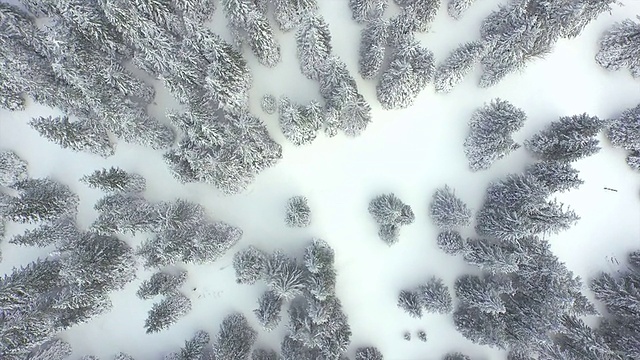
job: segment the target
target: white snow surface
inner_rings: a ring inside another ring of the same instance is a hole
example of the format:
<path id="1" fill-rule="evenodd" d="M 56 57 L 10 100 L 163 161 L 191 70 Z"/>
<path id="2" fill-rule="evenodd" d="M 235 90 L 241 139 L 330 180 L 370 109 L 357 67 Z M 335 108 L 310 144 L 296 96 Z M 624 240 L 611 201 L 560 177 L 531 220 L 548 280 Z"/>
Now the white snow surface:
<path id="1" fill-rule="evenodd" d="M 295 147 L 285 141 L 278 127 L 277 114 L 267 116 L 260 108 L 260 100 L 266 92 L 302 103 L 319 98 L 318 83 L 305 79 L 299 71 L 293 32 L 281 33 L 271 19 L 282 49 L 282 61 L 274 70 L 260 66 L 248 49 L 243 49 L 255 75 L 251 96 L 252 112 L 265 121 L 273 137 L 283 145 L 283 158 L 276 166 L 263 172 L 245 193 L 226 197 L 207 184 L 181 184 L 173 179 L 162 159 L 162 153 L 119 141 L 115 156 L 107 159 L 62 149 L 40 137 L 26 122 L 33 116 L 58 114 L 54 110 L 31 104 L 25 112 L 0 111 L 0 149 L 11 149 L 28 162 L 31 177 L 50 176 L 66 184 L 80 195 L 79 225 L 85 229 L 97 215 L 92 206 L 103 194 L 78 182 L 79 178 L 97 169 L 114 165 L 145 176 L 148 186 L 145 196 L 150 200 L 187 199 L 204 205 L 212 217 L 243 228 L 244 237 L 226 256 L 211 265 L 185 266 L 189 273 L 183 291 L 193 302 L 193 311 L 167 330 L 151 335 L 145 334 L 143 323 L 154 300 L 140 300 L 134 295 L 140 283 L 152 274 L 141 269 L 137 280 L 112 295 L 113 310 L 59 335 L 74 347 L 73 359 L 89 354 L 108 360 L 121 350 L 139 359 L 157 359 L 178 348 L 200 328 L 215 336 L 222 318 L 232 311 L 243 311 L 256 330 L 260 328 L 252 312 L 265 285 L 236 285 L 231 260 L 234 252 L 251 244 L 268 251 L 280 248 L 298 256 L 313 236 L 325 239 L 336 251 L 337 291 L 353 329 L 350 357 L 358 346 L 377 346 L 388 360 L 440 359 L 447 352 L 460 351 L 476 359 L 505 359 L 505 353 L 471 343 L 455 330 L 451 315 L 426 314 L 422 319 L 413 319 L 396 306 L 399 290 L 416 286 L 434 275 L 442 278 L 452 291 L 453 281 L 463 273 L 477 271 L 458 257 L 449 256 L 436 247 L 437 230 L 428 217 L 428 204 L 435 189 L 447 184 L 475 211 L 480 208 L 488 182 L 521 170 L 534 160 L 522 148 L 494 164 L 490 170 L 471 174 L 461 145 L 468 131 L 467 122 L 474 109 L 498 96 L 523 109 L 529 115 L 525 127 L 514 136 L 520 143 L 558 117 L 586 112 L 606 119 L 640 103 L 640 84 L 625 71 L 607 72 L 594 62 L 598 36 L 614 22 L 640 14 L 640 1 L 629 0 L 591 23 L 577 39 L 560 41 L 551 55 L 530 63 L 522 73 L 512 74 L 491 89 L 478 89 L 479 68 L 449 94 L 435 94 L 432 86 L 422 92 L 413 107 L 400 111 L 383 111 L 375 98 L 375 81 L 363 81 L 357 73 L 357 57 L 361 26 L 352 21 L 347 0 L 321 0 L 321 13 L 329 23 L 334 51 L 344 60 L 362 92 L 373 108 L 373 121 L 360 138 L 319 136 L 311 145 Z M 602 152 L 575 164 L 586 184 L 559 197 L 583 218 L 572 229 L 550 238 L 553 250 L 572 271 L 588 280 L 598 271 L 613 271 L 612 256 L 622 263 L 629 250 L 640 248 L 640 176 L 625 165 L 625 151 L 614 149 L 603 139 Z M 483 0 L 473 5 L 458 22 L 447 16 L 445 0 L 430 32 L 417 37 L 440 60 L 461 43 L 479 38 L 479 23 L 500 3 L 495 0 Z M 376 226 L 366 209 L 373 196 L 392 191 L 415 210 L 416 222 L 402 228 L 399 243 L 389 247 L 378 238 Z M 284 223 L 286 200 L 293 195 L 306 195 L 312 210 L 312 226 L 302 229 L 287 228 Z M 3 256 L 0 272 L 9 273 L 12 268 L 46 255 L 51 249 L 21 248 L 4 241 L 1 245 Z M 273 333 L 260 332 L 257 345 L 278 350 L 287 325 L 285 320 Z M 166 90 L 156 96 L 157 107 L 150 110 L 164 122 L 164 109 L 174 104 Z M 216 30 L 226 33 L 224 15 L 219 7 L 212 23 Z M 21 232 L 25 227 L 9 223 L 7 238 Z M 418 341 L 416 331 L 426 330 L 428 342 Z M 124 238 L 135 247 L 143 237 Z M 410 331 L 414 338 L 408 342 L 402 338 L 403 331 Z M 387 12 L 398 11 L 394 4 Z M 463 235 L 473 235 L 470 228 Z"/>

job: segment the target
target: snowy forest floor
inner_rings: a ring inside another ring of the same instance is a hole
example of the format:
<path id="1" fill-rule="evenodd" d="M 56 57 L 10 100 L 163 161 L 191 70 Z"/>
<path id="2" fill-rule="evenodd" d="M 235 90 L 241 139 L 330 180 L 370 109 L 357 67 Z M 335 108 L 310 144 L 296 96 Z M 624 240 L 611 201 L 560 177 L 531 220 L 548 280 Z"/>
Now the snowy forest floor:
<path id="1" fill-rule="evenodd" d="M 321 12 L 330 27 L 334 52 L 345 61 L 361 92 L 373 107 L 373 121 L 359 138 L 319 136 L 311 145 L 296 147 L 286 142 L 278 127 L 277 115 L 267 115 L 259 109 L 260 98 L 265 94 L 284 95 L 301 104 L 319 98 L 317 83 L 302 77 L 295 51 L 294 34 L 276 31 L 282 53 L 282 62 L 272 70 L 260 66 L 248 50 L 244 49 L 255 79 L 251 94 L 251 110 L 266 123 L 273 138 L 283 146 L 283 159 L 274 167 L 263 172 L 245 193 L 226 197 L 207 184 L 181 184 L 172 177 L 159 151 L 119 142 L 115 156 L 107 159 L 63 149 L 39 136 L 27 123 L 30 117 L 56 114 L 50 109 L 33 105 L 23 112 L 0 111 L 0 148 L 13 150 L 28 162 L 31 177 L 50 176 L 69 186 L 80 195 L 79 226 L 86 228 L 97 216 L 92 206 L 103 194 L 78 182 L 80 177 L 102 167 L 117 166 L 147 178 L 146 198 L 152 201 L 182 198 L 202 204 L 212 217 L 242 228 L 244 238 L 224 257 L 210 265 L 187 265 L 188 279 L 183 289 L 193 302 L 192 312 L 165 331 L 147 336 L 142 325 L 153 300 L 140 300 L 134 295 L 140 283 L 152 273 L 140 270 L 138 279 L 113 295 L 113 310 L 60 335 L 74 347 L 74 357 L 89 354 L 107 358 L 122 350 L 138 359 L 155 359 L 178 348 L 199 328 L 215 334 L 222 317 L 235 310 L 245 313 L 255 328 L 260 328 L 251 313 L 264 286 L 236 285 L 231 260 L 234 252 L 251 244 L 268 251 L 281 248 L 298 255 L 313 236 L 326 240 L 336 251 L 337 289 L 353 331 L 351 348 L 375 344 L 388 359 L 436 359 L 450 351 L 461 351 L 477 359 L 499 359 L 505 356 L 489 348 L 472 344 L 455 330 L 451 316 L 429 314 L 421 319 L 411 318 L 396 305 L 399 290 L 417 285 L 435 274 L 451 288 L 458 275 L 475 271 L 460 258 L 449 256 L 436 247 L 437 230 L 428 217 L 428 204 L 435 189 L 447 184 L 473 209 L 479 209 L 488 183 L 509 173 L 520 172 L 534 160 L 522 148 L 496 163 L 489 171 L 470 173 L 462 146 L 472 111 L 497 96 L 526 111 L 529 120 L 514 138 L 520 143 L 559 117 L 585 113 L 607 119 L 639 104 L 640 84 L 626 72 L 606 72 L 593 61 L 598 38 L 610 24 L 640 13 L 640 1 L 629 0 L 591 23 L 576 40 L 560 40 L 553 53 L 488 89 L 478 88 L 479 68 L 449 94 L 436 94 L 432 86 L 421 93 L 413 107 L 398 111 L 383 111 L 375 98 L 375 82 L 362 80 L 357 71 L 357 56 L 361 26 L 352 21 L 347 0 L 321 1 Z M 640 248 L 640 176 L 627 167 L 623 150 L 612 148 L 603 137 L 603 151 L 575 164 L 585 184 L 559 198 L 582 217 L 575 227 L 549 239 L 556 255 L 585 280 L 599 271 L 616 269 L 615 258 L 622 260 L 629 251 Z M 441 60 L 460 43 L 477 39 L 480 22 L 499 4 L 498 0 L 485 0 L 475 3 L 459 22 L 447 17 L 444 3 L 430 32 L 416 37 Z M 377 228 L 366 209 L 373 196 L 392 191 L 414 209 L 416 222 L 402 229 L 399 242 L 390 248 L 377 237 Z M 288 229 L 284 223 L 285 200 L 294 195 L 308 196 L 312 214 L 312 225 L 304 229 Z M 0 273 L 8 273 L 13 268 L 46 254 L 50 249 L 25 248 L 3 242 Z M 277 349 L 285 332 L 285 321 L 273 333 L 260 332 L 258 344 Z M 152 113 L 162 120 L 166 109 L 175 104 L 166 91 L 159 88 Z M 211 27 L 228 38 L 223 12 L 218 8 Z M 402 340 L 402 332 L 422 330 L 427 332 L 428 342 Z M 21 232 L 25 227 L 11 223 L 7 237 Z M 126 239 L 134 247 L 144 237 Z"/>

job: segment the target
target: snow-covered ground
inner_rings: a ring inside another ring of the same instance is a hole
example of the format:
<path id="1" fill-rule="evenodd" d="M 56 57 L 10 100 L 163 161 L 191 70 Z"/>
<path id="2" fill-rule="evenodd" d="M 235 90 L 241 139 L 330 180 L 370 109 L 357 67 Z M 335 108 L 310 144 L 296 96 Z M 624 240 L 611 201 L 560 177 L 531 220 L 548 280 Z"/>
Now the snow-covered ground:
<path id="1" fill-rule="evenodd" d="M 205 184 L 182 184 L 173 179 L 162 159 L 161 152 L 119 142 L 115 156 L 108 159 L 64 150 L 40 137 L 26 123 L 32 116 L 56 114 L 45 108 L 33 105 L 25 112 L 0 112 L 0 148 L 11 149 L 28 162 L 31 177 L 51 176 L 73 188 L 80 196 L 79 226 L 89 226 L 96 214 L 92 206 L 103 194 L 78 182 L 78 178 L 99 168 L 116 165 L 146 177 L 148 186 L 145 196 L 151 200 L 187 199 L 204 205 L 212 217 L 243 228 L 244 236 L 236 247 L 213 265 L 188 267 L 188 280 L 182 291 L 193 301 L 193 310 L 168 330 L 147 336 L 142 325 L 153 300 L 143 301 L 134 296 L 139 284 L 152 273 L 141 271 L 138 280 L 112 295 L 114 310 L 60 335 L 74 347 L 74 357 L 91 354 L 107 359 L 122 350 L 138 359 L 156 359 L 182 345 L 196 330 L 203 329 L 214 335 L 222 318 L 232 311 L 243 311 L 257 330 L 259 326 L 252 312 L 265 285 L 236 285 L 231 261 L 232 253 L 251 244 L 268 251 L 281 248 L 298 255 L 312 237 L 324 238 L 336 250 L 337 290 L 353 330 L 351 353 L 358 346 L 376 345 L 389 360 L 438 359 L 448 351 L 461 351 L 477 359 L 503 359 L 503 353 L 473 344 L 456 332 L 450 315 L 428 314 L 421 319 L 413 319 L 396 306 L 399 289 L 414 287 L 434 275 L 442 278 L 449 287 L 461 273 L 475 271 L 459 258 L 449 256 L 436 247 L 437 230 L 428 217 L 427 208 L 434 189 L 448 183 L 472 209 L 479 209 L 488 183 L 506 174 L 520 171 L 532 160 L 523 148 L 496 163 L 489 171 L 470 173 L 462 147 L 468 129 L 467 122 L 474 109 L 498 96 L 525 110 L 529 118 L 523 129 L 514 136 L 519 143 L 561 116 L 583 113 L 609 118 L 640 102 L 640 84 L 626 72 L 606 72 L 593 61 L 599 35 L 614 22 L 640 13 L 640 1 L 628 0 L 590 24 L 577 39 L 560 41 L 551 55 L 531 63 L 521 74 L 512 74 L 491 89 L 478 89 L 479 68 L 450 94 L 435 94 L 432 88 L 423 91 L 412 108 L 400 111 L 382 111 L 375 98 L 375 82 L 362 80 L 357 73 L 357 55 L 361 26 L 352 21 L 347 0 L 322 0 L 321 12 L 330 26 L 335 52 L 345 61 L 364 96 L 373 105 L 373 122 L 360 138 L 319 136 L 313 144 L 297 148 L 286 142 L 278 128 L 277 115 L 265 115 L 258 106 L 263 94 L 285 95 L 300 103 L 319 98 L 318 84 L 300 75 L 293 33 L 278 34 L 283 60 L 275 69 L 262 68 L 248 51 L 244 51 L 253 70 L 252 111 L 264 120 L 274 138 L 283 145 L 283 159 L 275 167 L 263 172 L 245 193 L 227 197 Z M 628 250 L 640 248 L 640 175 L 626 167 L 623 151 L 611 148 L 605 141 L 601 153 L 575 164 L 585 182 L 582 187 L 560 197 L 583 218 L 575 227 L 550 239 L 554 252 L 577 274 L 588 280 L 596 271 L 612 269 L 611 257 L 623 260 Z M 459 22 L 447 17 L 444 3 L 430 33 L 417 36 L 441 60 L 460 43 L 479 38 L 478 25 L 500 1 L 482 0 L 473 5 Z M 400 241 L 390 248 L 377 237 L 377 227 L 366 210 L 372 197 L 392 191 L 414 209 L 417 221 L 401 230 Z M 307 195 L 313 213 L 310 228 L 292 230 L 284 225 L 285 200 L 294 195 Z M 22 248 L 2 242 L 3 260 L 0 264 L 1 273 L 46 254 L 48 249 Z M 279 349 L 285 322 L 274 333 L 260 333 L 258 345 Z M 224 16 L 219 8 L 213 22 L 215 30 L 224 31 Z M 154 114 L 161 114 L 169 101 L 159 96 Z M 429 334 L 427 343 L 418 341 L 415 334 L 422 329 Z M 23 227 L 11 223 L 7 236 L 21 232 Z M 403 331 L 411 331 L 414 340 L 408 342 L 402 339 Z M 130 238 L 130 244 L 137 245 L 142 238 Z"/>

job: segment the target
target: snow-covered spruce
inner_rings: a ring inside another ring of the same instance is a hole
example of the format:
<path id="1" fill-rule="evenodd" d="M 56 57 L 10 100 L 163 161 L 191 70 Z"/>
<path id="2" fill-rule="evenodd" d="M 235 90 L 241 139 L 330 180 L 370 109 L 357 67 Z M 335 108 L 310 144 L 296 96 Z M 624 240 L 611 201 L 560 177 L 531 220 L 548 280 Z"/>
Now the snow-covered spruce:
<path id="1" fill-rule="evenodd" d="M 519 269 L 518 265 L 522 262 L 522 257 L 513 248 L 510 244 L 506 243 L 492 241 L 484 239 L 468 239 L 463 254 L 465 261 L 472 265 L 477 266 L 489 273 L 499 273 L 508 274 L 517 272 Z"/>
<path id="2" fill-rule="evenodd" d="M 79 202 L 79 198 L 76 194 L 72 192 L 68 186 L 61 184 L 50 178 L 34 179 L 29 178 L 13 184 L 12 187 L 18 191 L 18 197 L 10 199 L 9 203 L 4 211 L 7 218 L 13 221 L 23 223 L 32 223 L 42 221 L 50 221 L 65 216 L 74 217 L 77 212 L 77 207 Z"/>
<path id="3" fill-rule="evenodd" d="M 117 353 L 113 358 L 113 360 L 135 360 L 133 357 L 125 353 L 121 352 L 119 353 Z"/>
<path id="4" fill-rule="evenodd" d="M 72 354 L 72 348 L 70 344 L 61 340 L 56 338 L 49 340 L 31 350 L 25 359 L 32 360 L 64 360 Z"/>
<path id="5" fill-rule="evenodd" d="M 258 308 L 253 311 L 265 331 L 270 331 L 276 328 L 280 322 L 281 318 L 280 314 L 283 303 L 283 299 L 273 291 L 267 289 L 258 300 Z"/>
<path id="6" fill-rule="evenodd" d="M 265 269 L 265 277 L 268 287 L 284 300 L 290 300 L 301 294 L 305 286 L 305 275 L 302 267 L 293 259 L 281 252 L 277 251 L 267 258 Z"/>
<path id="7" fill-rule="evenodd" d="M 245 316 L 240 313 L 232 313 L 224 318 L 221 324 L 214 346 L 214 359 L 246 359 L 250 356 L 251 350 L 257 338 L 257 333 L 249 324 Z"/>
<path id="8" fill-rule="evenodd" d="M 512 134 L 523 126 L 526 119 L 526 115 L 523 111 L 504 100 L 498 99 L 494 99 L 488 104 L 473 113 L 469 122 L 470 131 L 464 143 L 464 149 L 472 171 L 486 170 L 495 162 L 521 146 L 512 140 Z"/>
<path id="9" fill-rule="evenodd" d="M 449 353 L 444 356 L 443 360 L 471 360 L 471 358 L 470 357 L 459 352 L 455 352 L 453 353 Z"/>
<path id="10" fill-rule="evenodd" d="M 270 94 L 266 94 L 262 97 L 261 102 L 261 108 L 265 113 L 269 114 L 273 114 L 278 110 L 278 106 L 276 97 L 274 95 Z"/>
<path id="11" fill-rule="evenodd" d="M 299 26 L 307 17 L 312 16 L 318 12 L 318 4 L 317 0 L 301 0 L 292 2 L 288 0 L 273 0 L 274 8 L 274 17 L 279 26 L 282 31 L 289 31 Z"/>
<path id="12" fill-rule="evenodd" d="M 435 18 L 440 6 L 441 0 L 417 0 L 413 1 L 401 0 L 394 0 L 401 8 L 401 17 L 406 17 L 405 21 L 410 22 L 415 31 L 422 32 L 426 32 L 429 28 L 431 23 Z"/>
<path id="13" fill-rule="evenodd" d="M 433 277 L 425 283 L 419 286 L 417 290 L 423 309 L 427 312 L 440 313 L 442 314 L 451 312 L 453 308 L 452 305 L 452 298 L 448 288 L 443 282 L 442 279 Z"/>
<path id="14" fill-rule="evenodd" d="M 629 154 L 626 159 L 626 161 L 629 167 L 637 171 L 640 171 L 640 150 L 634 150 L 629 153 Z"/>
<path id="15" fill-rule="evenodd" d="M 0 86 L 0 107 L 12 111 L 20 111 L 25 110 L 26 106 L 26 102 L 21 92 L 16 89 L 8 83 L 3 82 Z"/>
<path id="16" fill-rule="evenodd" d="M 378 100 L 384 109 L 399 109 L 406 108 L 412 105 L 420 92 L 432 81 L 435 72 L 434 57 L 431 51 L 423 47 L 414 39 L 410 39 L 405 42 L 397 46 L 390 63 L 388 67 L 382 74 L 376 87 L 376 92 Z"/>
<path id="17" fill-rule="evenodd" d="M 405 204 L 393 193 L 376 196 L 370 203 L 368 208 L 369 212 L 376 222 L 381 225 L 388 224 L 407 225 L 411 224 L 415 220 L 415 216 L 410 206 Z"/>
<path id="18" fill-rule="evenodd" d="M 504 313 L 506 310 L 505 305 L 500 296 L 500 292 L 493 288 L 492 284 L 484 279 L 473 275 L 464 275 L 456 280 L 454 288 L 455 288 L 456 297 L 466 306 L 476 308 L 486 313 Z"/>
<path id="19" fill-rule="evenodd" d="M 557 121 L 552 123 L 543 130 L 524 143 L 526 149 L 539 159 L 548 161 L 550 160 L 571 162 L 595 154 L 600 150 L 599 143 L 597 136 L 605 124 L 599 118 L 585 114 L 563 117 Z"/>
<path id="20" fill-rule="evenodd" d="M 372 346 L 367 346 L 369 347 L 361 347 L 357 349 L 356 348 L 355 356 L 355 360 L 384 360 L 384 358 L 381 352 L 377 348 Z"/>
<path id="21" fill-rule="evenodd" d="M 329 245 L 326 241 L 318 238 L 314 238 L 311 244 L 306 247 L 303 258 L 305 267 L 310 273 L 314 274 L 333 269 L 333 265 L 335 256 L 334 250 Z"/>
<path id="22" fill-rule="evenodd" d="M 201 330 L 196 332 L 192 338 L 186 341 L 184 345 L 179 352 L 169 354 L 164 357 L 164 360 L 190 360 L 203 359 L 210 354 L 207 353 L 207 347 L 210 341 L 210 335 L 205 331 Z"/>
<path id="23" fill-rule="evenodd" d="M 311 80 L 319 80 L 319 74 L 321 70 L 332 51 L 331 38 L 328 25 L 320 15 L 313 15 L 304 19 L 300 25 L 296 33 L 297 54 L 300 64 L 300 68 L 303 75 Z"/>
<path id="24" fill-rule="evenodd" d="M 382 19 L 384 13 L 388 6 L 388 0 L 349 0 L 349 7 L 351 10 L 353 20 L 359 23 L 369 23 L 378 20 Z"/>
<path id="25" fill-rule="evenodd" d="M 75 241 L 80 235 L 80 231 L 77 227 L 74 219 L 70 217 L 64 216 L 47 223 L 43 224 L 36 228 L 27 230 L 22 235 L 17 235 L 10 239 L 10 243 L 18 245 L 44 247 L 53 244 L 60 246 L 63 244 Z"/>
<path id="26" fill-rule="evenodd" d="M 13 184 L 28 178 L 27 166 L 27 162 L 20 158 L 15 152 L 8 150 L 0 151 L 0 186 L 9 187 Z"/>
<path id="27" fill-rule="evenodd" d="M 407 290 L 401 290 L 401 291 L 398 297 L 398 301 L 397 305 L 402 309 L 408 313 L 412 317 L 421 318 L 423 314 L 423 310 L 422 303 L 420 295 L 417 291 Z"/>
<path id="28" fill-rule="evenodd" d="M 387 46 L 387 37 L 389 26 L 387 20 L 381 19 L 376 19 L 366 24 L 365 28 L 361 31 L 361 38 L 359 48 L 359 72 L 363 79 L 371 79 L 375 77 L 380 73 L 385 57 L 385 50 Z"/>
<path id="29" fill-rule="evenodd" d="M 251 360 L 280 360 L 281 358 L 277 352 L 271 349 L 267 349 L 257 348 L 258 349 L 254 349 L 251 356 Z"/>
<path id="30" fill-rule="evenodd" d="M 191 301 L 185 296 L 179 293 L 176 293 L 166 297 L 159 302 L 154 304 L 149 312 L 144 326 L 146 330 L 146 333 L 151 333 L 158 332 L 167 328 L 186 315 L 191 309 Z"/>
<path id="31" fill-rule="evenodd" d="M 149 299 L 155 296 L 160 295 L 168 296 L 178 292 L 180 287 L 186 282 L 187 277 L 187 273 L 186 269 L 174 274 L 163 272 L 154 273 L 150 278 L 142 282 L 136 294 L 140 299 Z"/>
<path id="32" fill-rule="evenodd" d="M 525 173 L 533 176 L 541 183 L 548 188 L 550 192 L 564 192 L 573 189 L 579 188 L 584 182 L 579 176 L 579 171 L 572 167 L 570 163 L 562 161 L 540 161 L 529 166 L 525 169 Z"/>
<path id="33" fill-rule="evenodd" d="M 455 195 L 454 191 L 446 185 L 445 187 L 437 189 L 432 198 L 430 205 L 430 215 L 432 219 L 439 228 L 443 230 L 451 230 L 469 225 L 471 217 L 471 211 L 463 201 Z"/>
<path id="34" fill-rule="evenodd" d="M 439 233 L 437 237 L 437 243 L 438 247 L 446 253 L 451 255 L 455 255 L 461 252 L 465 247 L 465 242 L 460 233 L 456 231 L 447 230 Z"/>
<path id="35" fill-rule="evenodd" d="M 434 77 L 435 91 L 445 93 L 449 92 L 465 78 L 471 71 L 476 62 L 479 62 L 485 51 L 485 45 L 479 41 L 475 41 L 464 44 L 453 50 L 441 64 L 437 66 Z"/>
<path id="36" fill-rule="evenodd" d="M 425 342 L 427 341 L 427 335 L 425 331 L 424 330 L 420 330 L 417 332 L 417 336 L 420 341 Z"/>
<path id="37" fill-rule="evenodd" d="M 85 120 L 70 122 L 67 116 L 59 117 L 41 117 L 32 119 L 29 123 L 40 135 L 64 148 L 68 148 L 75 151 L 87 151 L 105 157 L 112 156 L 115 152 L 114 148 L 105 129 L 96 123 Z"/>
<path id="38" fill-rule="evenodd" d="M 311 211 L 308 202 L 307 198 L 303 196 L 294 196 L 289 199 L 287 203 L 285 219 L 285 224 L 289 227 L 306 227 L 310 225 L 311 219 Z"/>
<path id="39" fill-rule="evenodd" d="M 610 121 L 609 125 L 606 132 L 607 137 L 612 145 L 618 147 L 631 151 L 636 151 L 640 150 L 640 105 L 633 108 L 625 110 L 620 116 Z"/>
<path id="40" fill-rule="evenodd" d="M 640 77 L 640 23 L 629 19 L 623 21 L 615 24 L 604 33 L 599 42 L 599 49 L 595 57 L 596 62 L 605 69 L 614 71 L 625 68 L 629 70 L 634 78 Z"/>
<path id="41" fill-rule="evenodd" d="M 253 284 L 257 281 L 265 276 L 265 272 L 267 260 L 267 254 L 264 252 L 252 246 L 250 246 L 245 249 L 239 251 L 234 254 L 233 261 L 233 265 L 236 276 L 236 282 L 240 284 Z"/>
<path id="42" fill-rule="evenodd" d="M 447 11 L 450 16 L 455 19 L 460 19 L 465 11 L 477 0 L 449 0 L 447 6 Z"/>
<path id="43" fill-rule="evenodd" d="M 298 146 L 310 143 L 316 138 L 318 130 L 322 127 L 323 122 L 322 113 L 322 109 L 320 105 L 317 101 L 313 101 L 305 106 L 292 103 L 286 96 L 280 99 L 279 112 L 279 123 L 283 134 L 289 141 Z"/>
<path id="44" fill-rule="evenodd" d="M 143 192 L 146 187 L 146 180 L 140 175 L 133 173 L 128 173 L 124 170 L 118 167 L 112 167 L 108 169 L 104 168 L 100 170 L 96 170 L 92 174 L 84 176 L 79 180 L 92 188 L 97 188 L 107 193 L 122 192 Z"/>

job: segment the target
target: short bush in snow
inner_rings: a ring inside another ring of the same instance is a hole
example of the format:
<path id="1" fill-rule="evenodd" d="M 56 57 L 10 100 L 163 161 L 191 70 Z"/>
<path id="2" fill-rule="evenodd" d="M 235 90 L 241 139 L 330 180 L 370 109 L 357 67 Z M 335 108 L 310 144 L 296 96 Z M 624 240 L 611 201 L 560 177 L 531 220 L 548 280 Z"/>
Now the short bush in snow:
<path id="1" fill-rule="evenodd" d="M 411 333 L 407 331 L 403 333 L 403 339 L 407 341 L 410 341 L 411 339 Z"/>
<path id="2" fill-rule="evenodd" d="M 274 114 L 278 109 L 277 100 L 275 96 L 271 94 L 265 94 L 262 99 L 261 102 L 261 107 L 264 112 L 268 114 Z"/>
<path id="3" fill-rule="evenodd" d="M 288 200 L 287 204 L 285 220 L 285 224 L 290 227 L 306 227 L 310 225 L 311 217 L 311 211 L 308 202 L 307 198 L 303 196 L 294 196 Z"/>
<path id="4" fill-rule="evenodd" d="M 434 194 L 430 206 L 430 214 L 432 219 L 439 228 L 446 230 L 467 226 L 470 222 L 471 212 L 464 202 L 455 195 L 453 191 L 447 185 L 443 188 L 438 189 Z"/>
<path id="5" fill-rule="evenodd" d="M 456 231 L 447 230 L 438 234 L 437 239 L 437 244 L 439 248 L 448 254 L 455 255 L 459 253 L 463 250 L 465 245 L 464 240 L 460 234 L 460 233 Z"/>
<path id="6" fill-rule="evenodd" d="M 427 341 L 427 335 L 425 331 L 424 330 L 420 330 L 417 332 L 417 336 L 420 341 L 425 342 Z"/>

